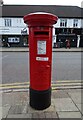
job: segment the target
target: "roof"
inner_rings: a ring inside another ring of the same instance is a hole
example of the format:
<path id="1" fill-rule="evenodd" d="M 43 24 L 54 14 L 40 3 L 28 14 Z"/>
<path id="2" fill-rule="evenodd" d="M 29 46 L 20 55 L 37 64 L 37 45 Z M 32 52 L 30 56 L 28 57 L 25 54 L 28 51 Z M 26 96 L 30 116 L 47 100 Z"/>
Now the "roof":
<path id="1" fill-rule="evenodd" d="M 44 12 L 51 13 L 56 15 L 60 18 L 66 18 L 64 17 L 69 18 L 81 18 L 81 8 L 83 11 L 83 8 L 82 8 L 75 6 L 67 6 L 53 5 L 3 5 L 2 8 L 2 17 L 22 17 L 27 14 L 35 12 Z"/>

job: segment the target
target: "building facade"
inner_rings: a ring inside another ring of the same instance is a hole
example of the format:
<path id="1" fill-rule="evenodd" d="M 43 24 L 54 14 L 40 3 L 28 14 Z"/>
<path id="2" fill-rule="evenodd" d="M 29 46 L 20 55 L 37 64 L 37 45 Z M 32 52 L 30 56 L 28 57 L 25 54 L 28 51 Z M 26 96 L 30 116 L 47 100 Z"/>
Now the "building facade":
<path id="1" fill-rule="evenodd" d="M 18 46 L 28 46 L 28 38 L 29 32 L 27 27 L 23 20 L 23 16 L 30 13 L 37 12 L 46 12 L 51 13 L 57 15 L 59 19 L 58 20 L 57 25 L 56 23 L 53 27 L 53 47 L 61 47 L 65 47 L 66 41 L 68 39 L 70 40 L 71 46 L 72 47 L 83 47 L 83 34 L 82 25 L 83 17 L 81 13 L 82 13 L 83 8 L 82 8 L 75 6 L 65 6 L 47 5 L 2 5 L 0 9 L 2 9 L 2 16 L 0 18 L 0 40 L 3 44 L 4 46 L 8 46 L 8 43 L 11 47 Z M 56 45 L 57 42 L 57 46 Z"/>

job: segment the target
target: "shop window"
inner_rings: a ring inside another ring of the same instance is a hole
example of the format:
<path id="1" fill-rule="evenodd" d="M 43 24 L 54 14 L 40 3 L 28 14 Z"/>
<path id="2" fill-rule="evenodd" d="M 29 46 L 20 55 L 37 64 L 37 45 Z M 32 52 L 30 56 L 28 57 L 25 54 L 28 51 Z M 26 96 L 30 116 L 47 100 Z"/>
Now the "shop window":
<path id="1" fill-rule="evenodd" d="M 20 41 L 18 37 L 9 37 L 8 40 L 9 43 L 19 43 Z"/>

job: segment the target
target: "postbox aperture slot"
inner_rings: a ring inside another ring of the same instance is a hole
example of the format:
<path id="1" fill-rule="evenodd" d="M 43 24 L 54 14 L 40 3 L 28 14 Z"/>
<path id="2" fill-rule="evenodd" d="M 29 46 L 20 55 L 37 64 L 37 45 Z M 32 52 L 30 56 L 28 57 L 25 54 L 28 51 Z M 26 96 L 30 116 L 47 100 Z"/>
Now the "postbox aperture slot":
<path id="1" fill-rule="evenodd" d="M 47 31 L 36 31 L 35 30 L 34 35 L 49 35 L 49 32 Z"/>

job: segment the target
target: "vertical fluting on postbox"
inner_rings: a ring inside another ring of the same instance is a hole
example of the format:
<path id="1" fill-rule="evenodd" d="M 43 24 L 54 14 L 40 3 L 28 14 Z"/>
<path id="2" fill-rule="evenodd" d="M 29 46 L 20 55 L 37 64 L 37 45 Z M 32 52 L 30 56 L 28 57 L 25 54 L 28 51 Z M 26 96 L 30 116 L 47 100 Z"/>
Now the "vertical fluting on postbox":
<path id="1" fill-rule="evenodd" d="M 24 21 L 27 25 L 28 23 L 29 31 L 29 46 L 30 64 L 30 106 L 38 110 L 42 110 L 50 106 L 51 104 L 51 75 L 52 57 L 52 32 L 53 24 L 57 23 L 58 17 L 54 15 L 49 13 L 44 13 L 40 12 L 38 13 L 32 13 L 24 16 Z"/>

